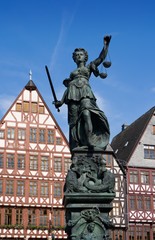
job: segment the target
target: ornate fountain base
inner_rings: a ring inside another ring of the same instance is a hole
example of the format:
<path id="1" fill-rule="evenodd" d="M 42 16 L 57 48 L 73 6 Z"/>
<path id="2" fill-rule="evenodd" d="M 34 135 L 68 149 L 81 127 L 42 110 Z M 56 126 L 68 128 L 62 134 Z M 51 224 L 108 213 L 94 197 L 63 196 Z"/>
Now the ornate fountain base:
<path id="1" fill-rule="evenodd" d="M 114 187 L 115 181 L 113 173 L 106 169 L 106 162 L 104 157 L 108 153 L 105 151 L 92 151 L 77 151 L 73 153 L 72 160 L 73 162 L 69 171 L 66 178 L 64 198 L 64 204 L 66 212 L 66 232 L 68 235 L 68 240 L 89 240 L 87 239 L 95 240 L 99 240 L 104 239 L 109 240 L 109 229 L 114 227 L 109 218 L 109 213 L 112 209 L 112 201 L 115 196 Z"/>

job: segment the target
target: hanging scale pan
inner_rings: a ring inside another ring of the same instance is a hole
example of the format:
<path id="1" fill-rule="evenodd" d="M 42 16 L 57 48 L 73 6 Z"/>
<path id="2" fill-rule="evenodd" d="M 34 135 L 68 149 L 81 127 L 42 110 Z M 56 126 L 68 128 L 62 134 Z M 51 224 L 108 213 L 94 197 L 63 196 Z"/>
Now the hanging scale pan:
<path id="1" fill-rule="evenodd" d="M 104 63 L 103 61 L 103 65 L 105 68 L 109 68 L 111 66 L 111 62 L 109 61 L 105 61 Z"/>
<path id="2" fill-rule="evenodd" d="M 99 76 L 103 79 L 107 77 L 107 73 L 100 73 Z"/>

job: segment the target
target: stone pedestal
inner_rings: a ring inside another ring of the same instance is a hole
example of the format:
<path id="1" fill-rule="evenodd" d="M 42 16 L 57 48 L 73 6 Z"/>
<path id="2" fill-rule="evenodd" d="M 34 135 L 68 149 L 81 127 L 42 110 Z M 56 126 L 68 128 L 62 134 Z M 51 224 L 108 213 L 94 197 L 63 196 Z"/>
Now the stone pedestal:
<path id="1" fill-rule="evenodd" d="M 112 201 L 115 197 L 114 186 L 114 175 L 110 171 L 106 169 L 106 162 L 104 156 L 108 153 L 105 151 L 77 151 L 73 153 L 72 160 L 73 162 L 69 171 L 66 178 L 64 198 L 64 204 L 66 212 L 66 232 L 68 235 L 68 240 L 84 240 L 89 239 L 94 240 L 109 239 L 109 229 L 114 227 L 109 218 L 109 213 L 112 209 Z"/>

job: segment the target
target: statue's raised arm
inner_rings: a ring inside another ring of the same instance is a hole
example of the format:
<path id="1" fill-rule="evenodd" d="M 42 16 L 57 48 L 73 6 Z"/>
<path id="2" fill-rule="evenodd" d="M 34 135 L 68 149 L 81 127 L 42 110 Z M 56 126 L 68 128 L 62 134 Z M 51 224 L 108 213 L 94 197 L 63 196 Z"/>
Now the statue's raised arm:
<path id="1" fill-rule="evenodd" d="M 98 66 L 103 62 L 107 55 L 108 51 L 109 43 L 110 45 L 111 36 L 105 36 L 104 39 L 104 45 L 102 50 L 101 53 L 100 53 L 98 58 L 93 61 L 93 63 L 97 66 Z"/>
<path id="2" fill-rule="evenodd" d="M 90 63 L 90 71 L 94 73 L 93 74 L 97 77 L 100 76 L 100 77 L 104 78 L 108 75 L 105 74 L 105 76 L 103 73 L 99 73 L 99 71 L 97 67 L 104 61 L 107 55 L 108 51 L 109 43 L 110 45 L 111 36 L 105 36 L 104 39 L 104 45 L 98 57 L 99 58 L 97 58 Z"/>

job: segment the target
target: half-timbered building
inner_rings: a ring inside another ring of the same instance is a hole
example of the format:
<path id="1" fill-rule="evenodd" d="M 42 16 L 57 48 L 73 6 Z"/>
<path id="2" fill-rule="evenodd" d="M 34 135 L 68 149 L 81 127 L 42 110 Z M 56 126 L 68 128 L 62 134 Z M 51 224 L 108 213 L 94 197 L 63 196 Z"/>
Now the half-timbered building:
<path id="1" fill-rule="evenodd" d="M 47 106 L 33 81 L 30 80 L 13 103 L 0 122 L 0 238 L 3 239 L 51 239 L 51 235 L 54 234 L 56 238 L 66 238 L 64 227 L 65 223 L 63 206 L 62 204 L 64 180 L 71 162 L 69 149 L 67 140 Z"/>
<path id="2" fill-rule="evenodd" d="M 127 239 L 132 240 L 155 240 L 155 107 L 154 107 L 140 117 L 130 125 L 128 126 L 123 125 L 123 129 L 119 134 L 114 137 L 111 144 L 117 157 L 117 160 L 119 163 L 126 171 L 127 189 L 126 202 L 127 200 L 127 213 L 128 224 Z"/>
<path id="3" fill-rule="evenodd" d="M 112 240 L 123 240 L 127 239 L 126 236 L 127 224 L 127 220 L 126 215 L 127 217 L 126 193 L 126 173 L 124 169 L 117 160 L 116 155 L 115 155 L 113 150 L 109 144 L 106 150 L 106 155 L 104 156 L 103 154 L 103 156 L 106 160 L 107 169 L 109 169 L 115 176 L 115 197 L 112 203 L 113 208 L 111 212 L 110 213 L 110 217 L 115 227 L 114 228 L 111 232 L 111 236 L 110 236 Z"/>

